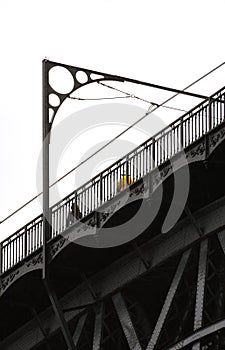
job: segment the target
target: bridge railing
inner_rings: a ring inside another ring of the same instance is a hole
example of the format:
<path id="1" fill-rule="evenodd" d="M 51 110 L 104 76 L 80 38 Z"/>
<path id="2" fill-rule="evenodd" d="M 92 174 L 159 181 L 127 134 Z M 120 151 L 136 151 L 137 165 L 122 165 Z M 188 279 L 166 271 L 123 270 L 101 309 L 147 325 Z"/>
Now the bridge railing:
<path id="1" fill-rule="evenodd" d="M 130 184 L 134 183 L 151 171 L 197 140 L 212 129 L 225 121 L 225 86 L 209 98 L 198 105 L 145 142 L 139 146 L 66 197 L 51 208 L 52 218 L 52 224 L 51 239 L 64 232 L 67 228 L 75 223 L 79 218 L 83 218 L 114 197 L 119 192 L 126 188 Z M 43 233 L 42 214 L 15 233 L 0 243 L 0 272 L 3 273 L 24 259 L 43 245 Z"/>

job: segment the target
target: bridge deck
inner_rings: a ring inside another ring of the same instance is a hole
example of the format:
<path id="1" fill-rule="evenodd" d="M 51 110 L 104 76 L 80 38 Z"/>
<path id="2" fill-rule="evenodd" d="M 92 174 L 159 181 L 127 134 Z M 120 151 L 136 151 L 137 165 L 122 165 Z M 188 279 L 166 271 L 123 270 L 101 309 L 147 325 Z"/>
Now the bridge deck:
<path id="1" fill-rule="evenodd" d="M 78 214 L 76 207 L 80 212 L 80 217 L 84 218 L 96 210 L 101 206 L 114 197 L 127 186 L 138 181 L 153 170 L 164 163 L 225 121 L 225 86 L 209 98 L 198 105 L 175 121 L 119 160 L 53 206 L 51 208 L 52 227 L 50 241 L 60 235 L 77 220 Z M 4 273 L 36 251 L 43 245 L 43 222 L 41 214 L 9 237 L 0 243 L 0 274 Z M 75 208 L 75 213 L 71 216 L 71 207 Z"/>

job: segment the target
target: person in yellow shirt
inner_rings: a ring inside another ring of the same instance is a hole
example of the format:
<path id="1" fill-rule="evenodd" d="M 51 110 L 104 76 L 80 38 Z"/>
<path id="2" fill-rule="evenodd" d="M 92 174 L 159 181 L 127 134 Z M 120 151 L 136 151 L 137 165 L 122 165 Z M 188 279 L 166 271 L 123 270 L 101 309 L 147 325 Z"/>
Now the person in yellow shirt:
<path id="1" fill-rule="evenodd" d="M 126 175 L 122 174 L 117 183 L 117 192 L 119 192 L 123 190 L 133 183 L 133 180 L 130 175 Z"/>

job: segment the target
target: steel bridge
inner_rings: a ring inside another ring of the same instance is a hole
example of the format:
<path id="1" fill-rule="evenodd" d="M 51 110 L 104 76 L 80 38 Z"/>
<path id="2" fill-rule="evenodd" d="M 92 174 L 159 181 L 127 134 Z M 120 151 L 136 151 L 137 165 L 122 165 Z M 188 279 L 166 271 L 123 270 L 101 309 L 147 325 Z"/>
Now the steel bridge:
<path id="1" fill-rule="evenodd" d="M 48 250 L 48 261 L 51 284 L 46 287 L 42 280 L 41 271 L 43 263 L 43 216 L 40 215 L 0 243 L 0 349 L 94 349 L 172 350 L 179 349 L 225 349 L 225 234 L 225 184 L 224 180 L 225 170 L 225 89 L 224 87 L 178 119 L 50 208 L 52 225 L 47 244 Z M 166 233 L 162 233 L 162 226 L 172 205 L 177 206 L 177 212 L 181 204 L 172 202 L 175 188 L 175 176 L 182 176 L 187 163 L 190 176 L 190 186 L 187 200 L 178 221 Z M 136 227 L 135 235 L 123 238 L 122 224 L 136 215 L 141 206 L 142 220 L 148 222 L 140 233 Z M 110 232 L 112 227 L 116 227 L 119 243 L 105 248 L 110 240 Z M 147 219 L 161 195 L 162 199 L 154 219 L 149 223 Z"/>

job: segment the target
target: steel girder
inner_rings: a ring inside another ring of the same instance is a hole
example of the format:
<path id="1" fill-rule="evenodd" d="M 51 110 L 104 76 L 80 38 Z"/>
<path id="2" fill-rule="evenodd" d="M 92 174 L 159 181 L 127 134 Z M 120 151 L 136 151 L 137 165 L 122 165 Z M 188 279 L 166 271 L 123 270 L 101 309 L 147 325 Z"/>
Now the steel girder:
<path id="1" fill-rule="evenodd" d="M 204 227 L 203 236 L 199 237 L 195 227 L 187 221 L 185 225 L 177 225 L 176 229 L 169 235 L 161 241 L 159 238 L 152 242 L 140 247 L 142 255 L 150 261 L 150 268 L 147 270 L 141 258 L 137 255 L 136 251 L 127 255 L 99 274 L 91 279 L 91 284 L 102 300 L 106 300 L 111 298 L 110 294 L 115 292 L 119 287 L 122 290 L 129 287 L 130 283 L 138 277 L 151 275 L 151 273 L 156 273 L 162 264 L 167 265 L 167 259 L 180 254 L 186 250 L 182 259 L 187 259 L 187 254 L 190 249 L 195 249 L 199 250 L 198 266 L 196 269 L 197 276 L 196 283 L 196 302 L 195 315 L 192 320 L 193 326 L 193 335 L 182 340 L 178 340 L 174 346 L 168 348 L 183 348 L 188 345 L 198 343 L 207 335 L 213 334 L 224 328 L 224 322 L 216 322 L 217 315 L 211 320 L 211 324 L 217 324 L 214 328 L 209 324 L 209 320 L 205 317 L 206 323 L 202 322 L 204 308 L 210 300 L 204 301 L 205 289 L 210 287 L 212 273 L 206 275 L 206 259 L 208 265 L 212 264 L 210 256 L 206 254 L 208 245 L 218 235 L 218 246 L 211 249 L 213 255 L 219 255 L 213 251 L 218 251 L 219 243 L 221 252 L 224 255 L 225 248 L 224 231 L 224 199 L 215 203 L 200 211 L 196 216 L 196 220 L 201 227 Z M 168 309 L 177 304 L 178 293 L 176 289 L 179 283 L 185 279 L 184 275 L 185 265 L 183 261 L 182 266 L 177 264 L 177 271 L 172 279 L 162 308 L 157 320 L 152 330 L 152 334 L 148 334 L 149 340 L 154 337 L 155 341 L 149 345 L 153 349 L 162 349 L 157 345 L 157 339 L 159 340 L 158 332 L 154 332 L 154 328 L 158 328 L 161 332 L 170 327 L 168 320 Z M 32 321 L 7 340 L 1 343 L 2 349 L 31 349 L 44 341 L 43 331 L 38 330 L 35 320 Z M 64 309 L 91 303 L 95 303 L 93 297 L 84 284 L 59 301 Z M 134 344 L 141 344 L 142 349 L 143 346 L 138 338 L 139 343 L 132 340 L 137 328 L 129 315 L 129 310 L 126 310 L 125 301 L 121 301 L 124 308 L 123 314 L 118 313 L 118 307 L 115 308 L 118 315 L 118 324 L 123 334 L 127 324 L 131 325 L 132 332 L 126 332 L 124 337 L 130 345 L 130 349 L 135 349 Z M 85 326 L 83 310 L 66 311 L 65 316 L 66 323 L 75 318 L 76 316 L 79 320 L 74 334 L 74 343 L 76 343 L 79 350 L 79 339 Z M 48 337 L 59 328 L 50 309 L 39 315 L 43 330 L 49 328 Z M 102 324 L 101 320 L 105 318 L 102 310 L 95 318 L 93 326 L 94 342 L 93 349 L 101 348 L 102 344 L 101 331 Z M 184 322 L 185 315 L 175 317 L 180 322 Z M 222 261 L 220 257 L 220 264 L 224 265 L 224 256 Z M 118 298 L 118 294 L 112 297 L 114 301 Z M 215 258 L 212 262 L 217 270 Z M 80 318 L 78 314 L 82 311 Z M 182 338 L 182 334 L 178 337 Z"/>

